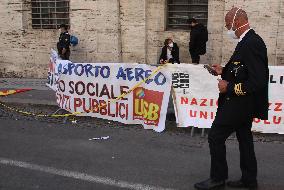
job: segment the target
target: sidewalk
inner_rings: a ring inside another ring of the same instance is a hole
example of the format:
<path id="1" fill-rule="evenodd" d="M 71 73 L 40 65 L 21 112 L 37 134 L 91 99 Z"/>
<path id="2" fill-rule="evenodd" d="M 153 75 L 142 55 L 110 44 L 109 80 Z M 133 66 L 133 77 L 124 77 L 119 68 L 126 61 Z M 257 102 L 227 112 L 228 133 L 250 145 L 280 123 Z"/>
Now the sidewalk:
<path id="1" fill-rule="evenodd" d="M 12 78 L 0 78 L 0 90 L 19 89 L 23 89 L 30 88 L 34 90 L 15 94 L 7 96 L 6 97 L 0 96 L 0 101 L 7 103 L 27 104 L 44 105 L 52 105 L 56 106 L 57 105 L 55 96 L 55 92 L 50 89 L 45 85 L 46 81 L 46 79 L 32 79 Z"/>

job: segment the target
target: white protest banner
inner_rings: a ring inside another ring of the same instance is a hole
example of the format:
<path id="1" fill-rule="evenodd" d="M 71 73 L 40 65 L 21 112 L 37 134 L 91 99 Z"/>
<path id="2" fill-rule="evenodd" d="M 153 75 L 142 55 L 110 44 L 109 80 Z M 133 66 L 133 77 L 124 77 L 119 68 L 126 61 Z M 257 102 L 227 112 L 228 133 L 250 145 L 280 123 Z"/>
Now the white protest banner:
<path id="1" fill-rule="evenodd" d="M 254 119 L 254 121 L 253 130 L 265 133 L 275 133 L 284 134 L 284 67 L 282 66 L 270 66 L 269 69 L 269 117 L 267 121 L 262 121 L 258 119 Z"/>
<path id="2" fill-rule="evenodd" d="M 58 78 L 58 74 L 56 67 L 56 60 L 58 59 L 58 55 L 56 51 L 52 49 L 51 50 L 50 58 L 49 63 L 48 72 L 48 76 L 47 80 L 48 78 L 46 85 L 53 90 L 56 91 L 56 82 Z"/>
<path id="3" fill-rule="evenodd" d="M 216 109 L 217 111 L 218 90 L 217 83 L 218 85 L 217 77 L 210 75 L 203 67 L 203 65 L 196 65 L 182 64 L 180 65 L 172 65 L 168 68 L 172 73 L 172 80 L 174 92 L 174 101 L 178 126 L 183 127 L 193 126 L 201 128 L 210 128 L 215 117 Z M 270 66 L 269 100 L 270 104 L 269 111 L 269 119 L 265 121 L 254 119 L 253 130 L 256 131 L 266 133 L 275 133 L 284 134 L 284 78 L 284 67 L 276 66 Z"/>
<path id="4" fill-rule="evenodd" d="M 61 60 L 57 60 L 56 65 L 65 65 L 60 68 L 60 75 L 56 85 L 58 85 L 56 94 L 58 105 L 62 108 L 73 113 L 82 112 L 79 116 L 88 116 L 117 121 L 127 124 L 142 124 L 147 129 L 153 129 L 158 132 L 164 131 L 165 126 L 165 122 L 171 86 L 171 76 L 166 69 L 162 69 L 150 79 L 135 89 L 129 94 L 125 96 L 120 100 L 114 100 L 122 94 L 127 92 L 138 83 L 151 75 L 157 67 L 135 63 L 131 64 L 121 63 L 70 63 L 66 64 Z"/>
<path id="5" fill-rule="evenodd" d="M 217 107 L 216 105 L 218 96 L 217 82 L 217 78 L 211 75 L 200 65 L 182 64 L 177 65 L 170 65 L 168 69 L 172 72 L 172 85 L 174 93 L 173 101 L 174 100 L 177 122 L 179 127 L 197 126 L 203 128 L 210 128 L 211 124 L 214 119 Z"/>
<path id="6" fill-rule="evenodd" d="M 59 77 L 59 75 L 64 66 L 71 62 L 67 60 L 62 60 L 61 59 L 58 55 L 58 54 L 55 50 L 51 49 L 50 60 L 49 59 L 48 76 L 46 85 L 50 88 L 55 91 L 57 90 L 57 81 Z M 59 63 L 60 64 L 57 64 L 57 60 L 61 60 Z"/>

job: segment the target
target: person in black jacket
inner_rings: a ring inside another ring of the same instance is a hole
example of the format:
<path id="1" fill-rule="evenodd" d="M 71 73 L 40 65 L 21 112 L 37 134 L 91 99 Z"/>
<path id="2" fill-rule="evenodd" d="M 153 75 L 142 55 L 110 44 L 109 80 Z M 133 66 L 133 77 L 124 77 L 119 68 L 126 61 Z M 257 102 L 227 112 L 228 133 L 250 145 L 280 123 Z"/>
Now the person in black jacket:
<path id="1" fill-rule="evenodd" d="M 173 40 L 169 38 L 164 41 L 164 48 L 163 46 L 159 61 L 160 64 L 164 64 L 166 60 L 167 61 L 171 63 L 176 63 L 180 64 L 179 57 L 179 48 L 177 44 L 173 42 Z"/>
<path id="2" fill-rule="evenodd" d="M 192 18 L 190 19 L 189 20 L 189 24 L 191 28 L 190 36 L 189 49 L 190 54 L 192 59 L 192 63 L 197 64 L 199 64 L 200 59 L 200 55 L 204 55 L 206 52 L 206 43 L 208 40 L 208 33 L 207 28 L 203 25 L 197 22 L 196 19 Z"/>
<path id="3" fill-rule="evenodd" d="M 254 30 L 250 28 L 246 12 L 238 8 L 233 8 L 227 14 L 225 18 L 226 27 L 228 30 L 228 35 L 235 39 L 239 40 L 234 52 L 227 64 L 223 67 L 217 64 L 212 66 L 217 75 L 221 75 L 222 79 L 219 79 L 218 87 L 220 92 L 218 102 L 218 107 L 215 119 L 212 125 L 208 138 L 211 157 L 211 166 L 210 177 L 208 180 L 195 184 L 196 188 L 202 190 L 209 190 L 225 184 L 225 181 L 228 177 L 228 168 L 226 158 L 226 153 L 225 140 L 235 131 L 239 143 L 240 159 L 240 166 L 242 174 L 241 178 L 236 181 L 229 181 L 226 185 L 236 188 L 242 188 L 257 189 L 257 163 L 254 150 L 253 138 L 251 130 L 253 118 L 258 118 L 264 120 L 268 120 L 268 92 L 269 74 L 267 52 L 266 45 L 260 36 L 256 34 Z"/>
<path id="4" fill-rule="evenodd" d="M 64 24 L 61 24 L 60 27 L 61 32 L 58 43 L 57 44 L 58 53 L 61 58 L 61 59 L 65 60 L 69 60 L 70 54 L 70 36 L 68 32 L 68 26 Z"/>

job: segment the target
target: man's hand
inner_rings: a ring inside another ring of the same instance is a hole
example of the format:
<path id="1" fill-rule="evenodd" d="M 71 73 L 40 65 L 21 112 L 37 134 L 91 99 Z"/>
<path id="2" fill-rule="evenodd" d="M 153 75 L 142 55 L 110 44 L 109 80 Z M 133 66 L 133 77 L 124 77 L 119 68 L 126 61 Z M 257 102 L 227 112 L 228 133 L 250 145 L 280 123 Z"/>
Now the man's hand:
<path id="1" fill-rule="evenodd" d="M 213 64 L 212 67 L 214 71 L 215 69 L 215 72 L 219 75 L 221 75 L 223 70 L 223 67 L 221 65 L 217 64 Z"/>
<path id="2" fill-rule="evenodd" d="M 222 93 L 226 93 L 227 91 L 228 82 L 226 80 L 222 80 L 218 79 L 219 83 L 218 84 L 219 92 Z"/>
<path id="3" fill-rule="evenodd" d="M 160 61 L 160 64 L 164 64 L 164 60 L 162 58 Z"/>
<path id="4" fill-rule="evenodd" d="M 67 51 L 66 47 L 65 49 L 64 47 L 62 50 L 62 55 L 64 55 Z"/>

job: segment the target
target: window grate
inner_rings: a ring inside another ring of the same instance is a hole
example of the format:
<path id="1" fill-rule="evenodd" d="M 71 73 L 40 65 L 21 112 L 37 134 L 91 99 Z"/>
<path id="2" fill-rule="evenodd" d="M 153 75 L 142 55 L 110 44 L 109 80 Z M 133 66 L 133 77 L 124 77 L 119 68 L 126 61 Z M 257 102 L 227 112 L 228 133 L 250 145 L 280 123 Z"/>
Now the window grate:
<path id="1" fill-rule="evenodd" d="M 57 29 L 59 25 L 64 24 L 69 25 L 70 21 L 69 14 L 70 4 L 70 0 L 33 0 L 31 1 L 32 13 L 32 27 L 35 29 Z"/>
<path id="2" fill-rule="evenodd" d="M 167 29 L 170 30 L 178 29 L 181 30 L 189 30 L 189 28 L 188 19 L 193 18 L 194 18 L 200 23 L 206 26 L 207 26 L 208 16 L 208 0 L 167 0 Z"/>

